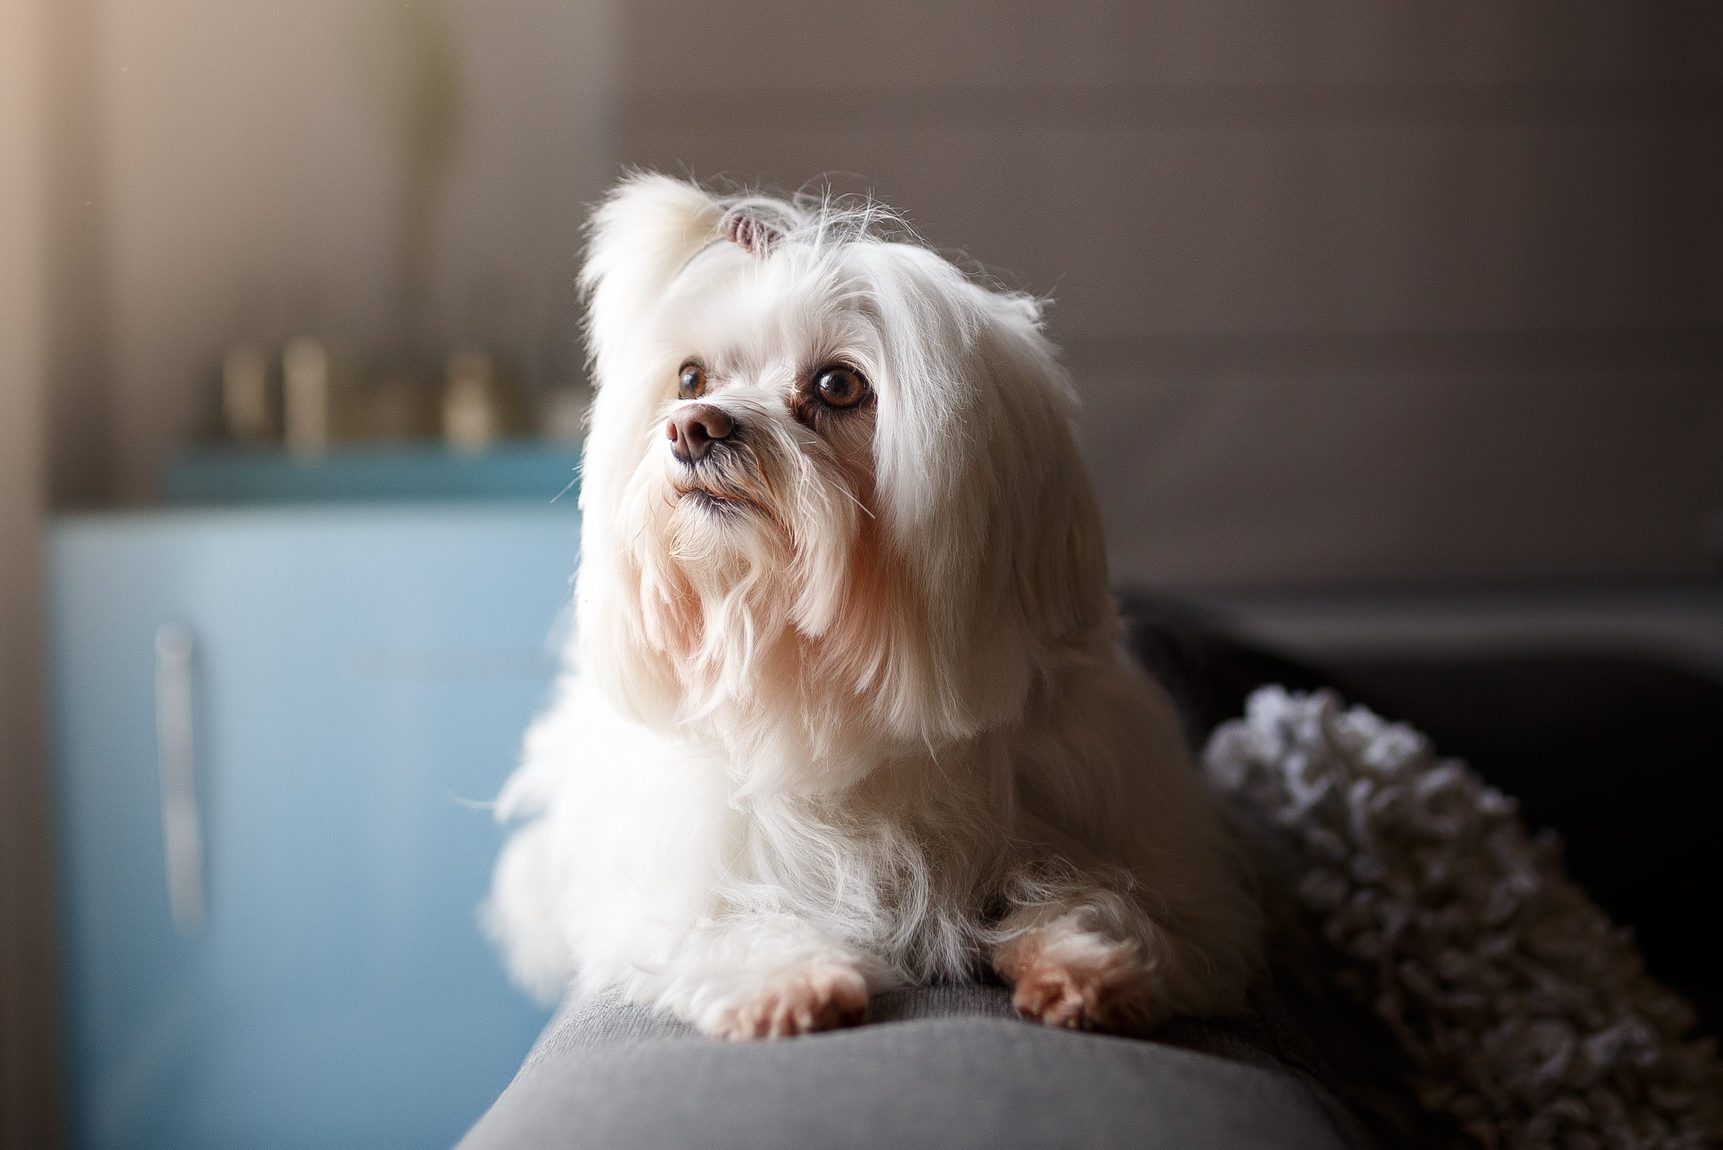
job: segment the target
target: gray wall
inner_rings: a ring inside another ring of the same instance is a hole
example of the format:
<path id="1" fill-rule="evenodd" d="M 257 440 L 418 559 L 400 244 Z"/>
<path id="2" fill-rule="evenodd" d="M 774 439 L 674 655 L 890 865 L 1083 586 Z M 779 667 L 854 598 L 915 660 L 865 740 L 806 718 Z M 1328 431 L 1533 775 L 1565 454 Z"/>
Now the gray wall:
<path id="1" fill-rule="evenodd" d="M 841 187 L 875 187 L 938 245 L 963 249 L 1013 284 L 1056 297 L 1053 321 L 1089 406 L 1083 427 L 1124 578 L 1185 584 L 1364 579 L 1689 573 L 1706 569 L 1702 530 L 1723 500 L 1723 7 L 1710 2 L 1514 3 L 1071 3 L 890 0 L 822 7 L 676 0 L 456 0 L 451 7 L 467 97 L 462 139 L 440 216 L 431 308 L 440 330 L 526 352 L 568 337 L 580 207 L 625 162 L 794 187 L 823 172 Z M 62 500 L 147 497 L 156 465 L 200 420 L 222 343 L 311 324 L 360 347 L 388 332 L 398 170 L 390 31 L 399 0 L 65 0 L 65 52 L 84 55 L 85 99 L 67 94 L 58 204 L 92 206 L 57 226 L 71 315 L 58 365 L 86 357 L 57 387 L 56 489 Z"/>
<path id="2" fill-rule="evenodd" d="M 1186 583 L 1702 570 L 1701 524 L 1723 507 L 1723 5 L 1281 2 L 1277 3 L 877 3 L 738 21 L 735 6 L 649 0 L 631 7 L 618 106 L 627 159 L 794 184 L 823 169 L 864 173 L 937 244 L 963 248 L 1019 285 L 1056 296 L 1053 322 L 1088 403 L 1084 428 L 1123 576 Z"/>

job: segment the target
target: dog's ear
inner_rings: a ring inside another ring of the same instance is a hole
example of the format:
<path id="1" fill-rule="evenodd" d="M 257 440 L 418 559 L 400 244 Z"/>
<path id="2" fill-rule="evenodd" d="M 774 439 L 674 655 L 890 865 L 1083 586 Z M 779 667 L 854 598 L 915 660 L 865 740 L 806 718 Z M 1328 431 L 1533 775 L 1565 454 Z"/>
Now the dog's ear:
<path id="1" fill-rule="evenodd" d="M 1111 616 L 1099 516 L 1073 434 L 1074 397 L 1030 298 L 984 290 L 931 252 L 899 245 L 881 245 L 875 291 L 893 347 L 894 389 L 879 403 L 875 451 L 881 516 L 920 593 L 917 629 L 927 637 L 912 683 L 921 715 L 934 720 L 928 737 L 963 737 L 1022 713 L 1034 686 L 1033 669 L 1023 652 L 1081 640 Z"/>
<path id="2" fill-rule="evenodd" d="M 580 283 L 590 300 L 588 325 L 600 388 L 606 381 L 605 361 L 613 339 L 627 340 L 635 329 L 635 322 L 658 298 L 691 256 L 718 237 L 724 209 L 717 199 L 695 184 L 654 173 L 636 173 L 621 180 L 595 212 L 589 226 L 589 241 Z"/>
<path id="3" fill-rule="evenodd" d="M 604 545 L 589 547 L 582 569 L 582 586 L 603 587 L 608 580 L 593 573 L 609 559 L 608 525 L 623 488 L 651 439 L 649 429 L 664 404 L 674 396 L 673 355 L 687 349 L 661 349 L 643 334 L 651 329 L 650 316 L 687 261 L 704 247 L 721 239 L 718 227 L 725 210 L 719 200 L 695 184 L 652 173 L 638 173 L 623 179 L 597 209 L 589 226 L 589 241 L 580 283 L 588 298 L 586 324 L 595 393 L 581 469 L 580 505 L 586 513 L 583 529 L 587 539 L 606 539 Z"/>

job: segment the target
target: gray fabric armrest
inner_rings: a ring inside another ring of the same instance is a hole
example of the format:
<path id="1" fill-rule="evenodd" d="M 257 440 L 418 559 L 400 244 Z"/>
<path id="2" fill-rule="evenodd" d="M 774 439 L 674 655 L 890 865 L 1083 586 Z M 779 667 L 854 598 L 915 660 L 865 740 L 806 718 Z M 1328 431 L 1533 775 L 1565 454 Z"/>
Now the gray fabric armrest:
<path id="1" fill-rule="evenodd" d="M 461 1150 L 534 1150 L 541 1147 L 602 1147 L 632 1150 L 888 1147 L 894 1150 L 1073 1146 L 1225 1150 L 1335 1150 L 1364 1144 L 1355 1126 L 1308 1075 L 1276 1064 L 1272 1034 L 1257 1024 L 1174 1024 L 1166 1041 L 1149 1042 L 1057 1030 L 1018 1021 L 1001 986 L 926 987 L 876 997 L 866 1027 L 787 1040 L 732 1045 L 707 1039 L 672 1019 L 616 1001 L 568 1006 L 552 1022 L 510 1086 L 461 1143 Z"/>

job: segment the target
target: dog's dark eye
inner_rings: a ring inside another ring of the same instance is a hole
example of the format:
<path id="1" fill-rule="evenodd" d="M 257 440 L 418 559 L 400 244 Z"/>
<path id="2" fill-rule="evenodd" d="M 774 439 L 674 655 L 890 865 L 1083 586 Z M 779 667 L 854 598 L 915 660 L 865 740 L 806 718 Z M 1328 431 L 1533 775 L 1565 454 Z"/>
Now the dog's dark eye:
<path id="1" fill-rule="evenodd" d="M 698 398 L 705 393 L 707 385 L 706 374 L 702 365 L 698 361 L 690 360 L 681 365 L 679 377 L 679 397 L 684 400 Z"/>
<path id="2" fill-rule="evenodd" d="M 851 408 L 863 401 L 869 393 L 869 386 L 862 374 L 844 365 L 835 365 L 820 369 L 814 376 L 814 390 L 819 399 L 828 406 L 836 408 Z"/>

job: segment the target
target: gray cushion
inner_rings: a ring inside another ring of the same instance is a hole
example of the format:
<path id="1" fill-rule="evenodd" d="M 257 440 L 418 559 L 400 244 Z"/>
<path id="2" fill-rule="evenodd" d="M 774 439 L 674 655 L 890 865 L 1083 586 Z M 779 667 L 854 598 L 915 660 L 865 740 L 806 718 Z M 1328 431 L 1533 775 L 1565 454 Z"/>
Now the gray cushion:
<path id="1" fill-rule="evenodd" d="M 550 1024 L 512 1084 L 461 1143 L 461 1150 L 532 1150 L 539 1147 L 691 1148 L 860 1147 L 919 1148 L 1105 1147 L 1326 1150 L 1363 1144 L 1357 1129 L 1309 1073 L 1277 1047 L 1286 1038 L 1264 1019 L 1228 1024 L 1174 1023 L 1161 1041 L 1142 1041 L 1057 1030 L 1016 1020 L 1002 986 L 926 987 L 875 997 L 866 1027 L 787 1040 L 734 1044 L 705 1039 L 672 1019 L 609 999 L 568 1007 Z"/>

